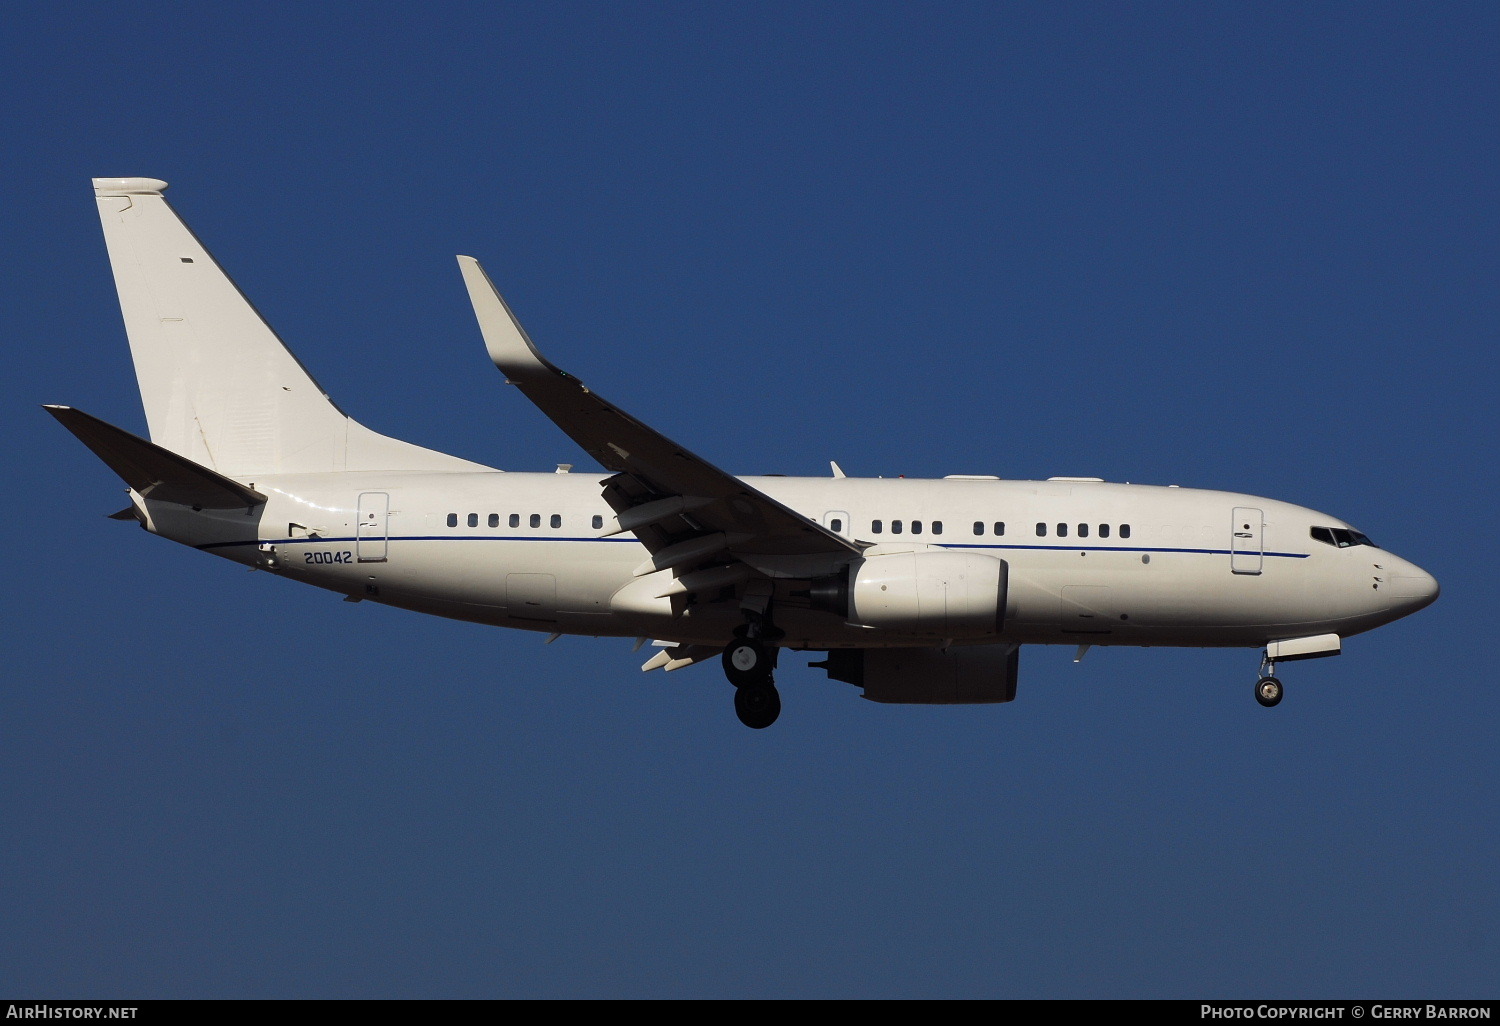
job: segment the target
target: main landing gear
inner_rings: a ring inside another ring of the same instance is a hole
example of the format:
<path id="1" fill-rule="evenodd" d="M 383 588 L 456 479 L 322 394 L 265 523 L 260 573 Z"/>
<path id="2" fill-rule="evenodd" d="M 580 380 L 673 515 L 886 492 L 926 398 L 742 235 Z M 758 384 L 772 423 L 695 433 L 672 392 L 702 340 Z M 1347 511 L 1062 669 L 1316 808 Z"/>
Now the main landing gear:
<path id="1" fill-rule="evenodd" d="M 764 643 L 767 632 L 759 622 L 753 622 L 737 630 L 735 639 L 723 650 L 722 661 L 726 676 L 736 689 L 734 704 L 737 716 L 744 725 L 753 729 L 764 729 L 776 721 L 781 708 L 780 698 L 773 679 L 776 649 Z"/>
<path id="2" fill-rule="evenodd" d="M 1283 699 L 1283 686 L 1280 680 L 1274 676 L 1275 666 L 1274 662 L 1268 658 L 1263 658 L 1259 678 L 1256 683 L 1254 692 L 1256 701 L 1265 708 L 1274 707 Z"/>
<path id="3" fill-rule="evenodd" d="M 737 716 L 744 725 L 753 729 L 763 729 L 770 726 L 779 716 L 781 705 L 779 693 L 771 679 L 767 677 L 765 681 L 736 687 L 734 705 Z"/>

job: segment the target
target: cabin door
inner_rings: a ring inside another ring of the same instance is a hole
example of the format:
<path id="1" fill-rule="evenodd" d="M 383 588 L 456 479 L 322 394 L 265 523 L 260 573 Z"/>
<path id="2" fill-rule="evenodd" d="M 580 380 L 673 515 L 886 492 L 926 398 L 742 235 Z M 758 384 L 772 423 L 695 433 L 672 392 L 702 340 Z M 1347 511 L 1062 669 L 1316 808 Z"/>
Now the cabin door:
<path id="1" fill-rule="evenodd" d="M 359 563 L 386 562 L 388 543 L 389 494 L 382 492 L 365 492 L 359 494 L 357 514 L 356 537 L 356 558 Z"/>
<path id="2" fill-rule="evenodd" d="M 1232 572 L 1236 574 L 1256 575 L 1262 573 L 1263 559 L 1263 510 L 1256 508 L 1237 507 L 1233 511 L 1230 546 Z"/>

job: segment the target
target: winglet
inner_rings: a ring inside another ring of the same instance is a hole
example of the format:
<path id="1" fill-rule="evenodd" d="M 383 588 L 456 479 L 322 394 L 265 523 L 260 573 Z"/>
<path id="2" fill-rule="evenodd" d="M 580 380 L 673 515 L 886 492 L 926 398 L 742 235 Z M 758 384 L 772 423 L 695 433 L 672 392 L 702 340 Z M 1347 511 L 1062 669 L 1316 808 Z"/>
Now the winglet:
<path id="1" fill-rule="evenodd" d="M 627 521 L 630 509 L 649 519 L 628 529 L 654 527 L 658 515 L 669 518 L 701 500 L 704 504 L 690 521 L 678 518 L 679 527 L 644 530 L 654 560 L 637 573 L 639 577 L 669 565 L 691 571 L 693 562 L 707 560 L 729 547 L 732 554 L 811 555 L 839 562 L 860 554 L 862 548 L 705 460 L 603 399 L 577 379 L 543 358 L 477 261 L 470 256 L 457 257 L 488 352 L 495 365 L 522 394 L 605 468 L 634 481 L 630 488 L 606 481 L 608 502 L 617 512 L 617 524 Z M 683 509 L 666 510 L 680 502 Z"/>
<path id="2" fill-rule="evenodd" d="M 490 358 L 512 383 L 565 374 L 543 357 L 477 260 L 472 257 L 461 255 L 457 258 Z"/>

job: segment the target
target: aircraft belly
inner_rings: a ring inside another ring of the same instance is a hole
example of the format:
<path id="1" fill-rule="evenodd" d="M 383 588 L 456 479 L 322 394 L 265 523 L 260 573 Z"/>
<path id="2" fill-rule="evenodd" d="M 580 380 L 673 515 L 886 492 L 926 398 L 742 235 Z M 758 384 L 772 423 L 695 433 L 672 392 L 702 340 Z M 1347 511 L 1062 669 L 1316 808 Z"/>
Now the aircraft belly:
<path id="1" fill-rule="evenodd" d="M 1257 576 L 1230 573 L 1222 558 L 1207 554 L 1167 552 L 1153 554 L 1149 563 L 1133 553 L 1128 562 L 1096 560 L 1084 574 L 1076 563 L 1053 560 L 1051 565 L 1012 565 L 1005 634 L 1032 643 L 1068 643 L 1088 634 L 1092 644 L 1154 644 L 1237 645 L 1256 644 L 1291 626 L 1314 625 L 1347 613 L 1340 603 L 1327 604 L 1328 595 L 1308 588 L 1302 561 L 1284 560 Z M 1313 594 L 1323 606 L 1310 603 Z"/>
<path id="2" fill-rule="evenodd" d="M 391 569 L 387 573 L 392 589 L 409 596 L 450 602 L 503 608 L 506 597 L 505 563 L 497 558 L 499 545 L 457 540 L 403 540 L 392 545 Z"/>
<path id="3" fill-rule="evenodd" d="M 628 565 L 636 553 L 613 551 L 625 546 L 608 546 L 610 558 L 597 558 L 605 553 L 591 551 L 592 558 L 578 558 L 576 542 L 510 542 L 502 540 L 408 540 L 392 544 L 392 573 L 394 587 L 409 596 L 500 608 L 515 608 L 518 614 L 541 613 L 553 618 L 559 613 L 607 614 L 609 596 L 620 580 L 628 579 Z"/>

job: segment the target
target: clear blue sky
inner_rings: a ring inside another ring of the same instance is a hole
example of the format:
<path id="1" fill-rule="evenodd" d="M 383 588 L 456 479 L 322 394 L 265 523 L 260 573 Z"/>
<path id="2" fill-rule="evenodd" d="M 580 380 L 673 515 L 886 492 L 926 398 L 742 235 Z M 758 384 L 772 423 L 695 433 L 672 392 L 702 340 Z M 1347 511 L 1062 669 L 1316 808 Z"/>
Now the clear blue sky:
<path id="1" fill-rule="evenodd" d="M 15 996 L 974 997 L 1495 996 L 1500 967 L 1493 530 L 1500 267 L 1500 8 L 1492 4 L 375 4 L 139 5 L 58 3 L 9 11 L 0 47 L 6 173 L 3 417 L 9 544 L 0 738 L 0 993 Z M 1287 700 L 1272 712 L 1252 702 L 1257 654 L 1240 651 L 1026 649 L 1018 701 L 999 707 L 882 707 L 788 659 L 782 720 L 764 733 L 740 727 L 716 666 L 643 676 L 627 641 L 541 638 L 358 605 L 192 552 L 103 517 L 125 503 L 120 483 L 36 406 L 57 401 L 144 430 L 88 179 L 129 174 L 168 179 L 174 203 L 338 402 L 371 427 L 504 468 L 543 470 L 585 458 L 487 364 L 452 256 L 478 255 L 547 353 L 617 403 L 734 472 L 905 474 L 1084 475 L 1250 491 L 1330 511 L 1437 575 L 1445 591 L 1435 607 L 1349 643 L 1342 658 L 1286 666 Z"/>

